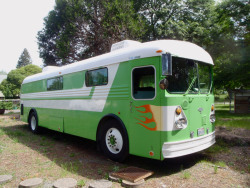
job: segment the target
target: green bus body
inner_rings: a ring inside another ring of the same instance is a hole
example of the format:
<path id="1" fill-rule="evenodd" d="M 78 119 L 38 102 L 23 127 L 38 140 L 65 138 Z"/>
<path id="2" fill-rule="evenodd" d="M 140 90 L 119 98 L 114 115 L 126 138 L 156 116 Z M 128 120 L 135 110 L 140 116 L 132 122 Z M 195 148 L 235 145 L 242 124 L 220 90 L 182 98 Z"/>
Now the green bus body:
<path id="1" fill-rule="evenodd" d="M 166 158 L 177 157 L 202 150 L 210 146 L 215 143 L 214 134 L 215 127 L 210 117 L 212 112 L 211 108 L 214 103 L 214 97 L 212 91 L 205 93 L 198 92 L 194 93 L 170 93 L 167 88 L 163 90 L 159 86 L 160 81 L 166 77 L 162 75 L 162 54 L 169 51 L 158 52 L 154 51 L 155 55 L 147 57 L 132 55 L 125 61 L 118 61 L 111 64 L 97 64 L 102 60 L 94 61 L 93 67 L 85 68 L 75 66 L 74 71 L 67 71 L 67 66 L 63 69 L 59 68 L 46 72 L 41 73 L 27 81 L 24 81 L 21 88 L 21 103 L 22 107 L 21 120 L 30 123 L 30 115 L 34 112 L 36 113 L 38 125 L 53 130 L 93 140 L 98 140 L 98 130 L 102 130 L 100 127 L 106 122 L 111 119 L 115 119 L 125 126 L 128 138 L 128 148 L 129 154 L 155 159 L 162 160 Z M 155 81 L 152 86 L 153 90 L 155 96 L 151 97 L 152 91 L 138 91 L 136 95 L 133 86 L 136 81 L 132 74 L 143 74 L 143 71 L 154 71 Z M 102 80 L 103 85 L 86 86 L 86 78 L 91 85 L 95 82 L 86 76 L 86 74 L 93 74 L 87 71 L 100 70 L 107 71 L 107 80 Z M 186 118 L 187 126 L 183 128 L 177 129 L 174 124 L 177 117 L 176 112 L 177 107 L 181 108 L 182 116 Z M 52 78 L 59 78 L 60 76 L 61 81 L 56 81 L 57 85 L 49 91 L 48 80 Z M 138 96 L 140 92 L 144 93 L 150 97 L 144 99 L 145 96 Z M 173 122 L 173 128 L 167 126 Z M 198 135 L 199 130 L 205 131 Z M 137 94 L 139 99 L 134 98 Z M 135 49 L 141 48 L 136 46 Z"/>

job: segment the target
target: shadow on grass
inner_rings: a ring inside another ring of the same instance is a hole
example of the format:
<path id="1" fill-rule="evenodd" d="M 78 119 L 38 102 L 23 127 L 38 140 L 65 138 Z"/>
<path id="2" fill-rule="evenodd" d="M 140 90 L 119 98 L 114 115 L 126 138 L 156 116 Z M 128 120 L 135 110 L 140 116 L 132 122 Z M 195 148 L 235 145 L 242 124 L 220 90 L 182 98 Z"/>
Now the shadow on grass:
<path id="1" fill-rule="evenodd" d="M 97 151 L 96 146 L 96 142 L 82 138 L 49 130 L 48 129 L 44 129 L 43 133 L 39 135 L 35 135 L 30 132 L 27 125 L 14 125 L 16 126 L 0 127 L 11 139 L 32 149 L 47 157 L 65 170 L 87 178 L 94 179 L 107 178 L 109 172 L 129 166 L 134 166 L 154 171 L 154 177 L 160 177 L 170 175 L 181 171 L 191 167 L 201 160 L 207 160 L 208 156 L 201 153 L 198 153 L 173 159 L 169 159 L 162 161 L 154 160 L 130 155 L 124 163 L 120 163 L 114 162 L 106 158 L 102 153 Z"/>

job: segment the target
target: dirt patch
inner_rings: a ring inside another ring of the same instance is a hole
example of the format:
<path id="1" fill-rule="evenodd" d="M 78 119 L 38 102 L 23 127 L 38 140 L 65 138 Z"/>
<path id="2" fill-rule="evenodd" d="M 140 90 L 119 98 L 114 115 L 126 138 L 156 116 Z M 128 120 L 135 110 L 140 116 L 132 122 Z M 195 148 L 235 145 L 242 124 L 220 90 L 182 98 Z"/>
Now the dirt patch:
<path id="1" fill-rule="evenodd" d="M 77 137 L 48 130 L 40 135 L 35 135 L 30 132 L 26 123 L 16 120 L 15 116 L 0 116 L 0 174 L 9 174 L 13 175 L 13 180 L 2 186 L 8 188 L 17 187 L 20 182 L 25 179 L 38 177 L 44 179 L 46 185 L 52 185 L 55 180 L 59 178 L 73 178 L 77 180 L 79 184 L 85 187 L 94 180 L 108 178 L 108 174 L 118 170 L 129 166 L 133 166 L 146 169 L 154 172 L 154 175 L 147 179 L 143 187 L 150 187 L 154 188 L 163 187 L 249 187 L 250 172 L 248 171 L 249 167 L 249 146 L 245 145 L 228 144 L 224 141 L 217 140 L 217 143 L 213 146 L 215 149 L 211 151 L 207 150 L 190 155 L 163 161 L 158 161 L 131 155 L 124 163 L 117 163 L 109 160 L 101 153 L 97 151 L 95 142 Z M 234 132 L 231 130 L 219 130 L 218 133 L 227 132 L 224 134 L 232 134 L 243 137 L 247 137 L 244 131 L 236 130 Z M 215 165 L 222 165 L 218 162 L 225 162 L 223 168 L 219 168 L 215 171 Z M 113 182 L 113 188 L 122 186 L 118 183 Z M 223 150 L 224 146 L 228 149 Z"/>
<path id="2" fill-rule="evenodd" d="M 215 164 L 219 161 L 223 161 L 229 168 L 237 171 L 241 173 L 241 174 L 250 173 L 250 148 L 246 146 L 232 146 L 234 147 L 230 147 L 228 152 L 222 152 L 215 154 L 211 155 L 210 161 L 214 162 Z"/>
<path id="3" fill-rule="evenodd" d="M 230 143 L 228 144 L 243 146 L 241 145 L 249 146 L 250 144 L 250 130 L 245 129 L 241 128 L 231 128 L 221 127 L 217 127 L 216 130 L 216 138 L 224 140 L 224 141 Z"/>

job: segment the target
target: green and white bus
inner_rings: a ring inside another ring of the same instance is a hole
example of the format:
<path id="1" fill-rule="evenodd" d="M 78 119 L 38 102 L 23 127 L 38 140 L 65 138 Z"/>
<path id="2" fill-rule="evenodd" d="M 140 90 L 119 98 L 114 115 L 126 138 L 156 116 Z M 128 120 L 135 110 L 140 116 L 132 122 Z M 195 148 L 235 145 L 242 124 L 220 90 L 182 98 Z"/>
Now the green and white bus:
<path id="1" fill-rule="evenodd" d="M 215 129 L 214 124 L 215 120 L 214 99 L 212 88 L 213 78 L 212 71 L 213 61 L 210 55 L 202 48 L 192 43 L 174 40 L 161 40 L 143 43 L 129 40 L 125 40 L 112 45 L 111 52 L 68 65 L 60 67 L 45 67 L 41 73 L 28 77 L 23 81 L 21 89 L 21 117 L 22 121 L 28 122 L 32 133 L 38 133 L 41 127 L 89 139 L 94 140 L 107 157 L 116 161 L 123 161 L 129 154 L 161 160 L 186 155 L 206 149 L 215 143 Z"/>

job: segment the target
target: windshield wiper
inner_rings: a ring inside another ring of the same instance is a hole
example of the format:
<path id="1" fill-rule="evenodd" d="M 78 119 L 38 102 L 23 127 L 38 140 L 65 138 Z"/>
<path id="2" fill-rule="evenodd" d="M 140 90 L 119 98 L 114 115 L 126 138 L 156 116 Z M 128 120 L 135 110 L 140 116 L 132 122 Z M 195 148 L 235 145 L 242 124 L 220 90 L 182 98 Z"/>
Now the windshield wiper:
<path id="1" fill-rule="evenodd" d="M 194 76 L 194 77 L 189 87 L 185 93 L 184 96 L 188 94 L 190 90 L 193 86 L 197 78 L 197 76 Z"/>

